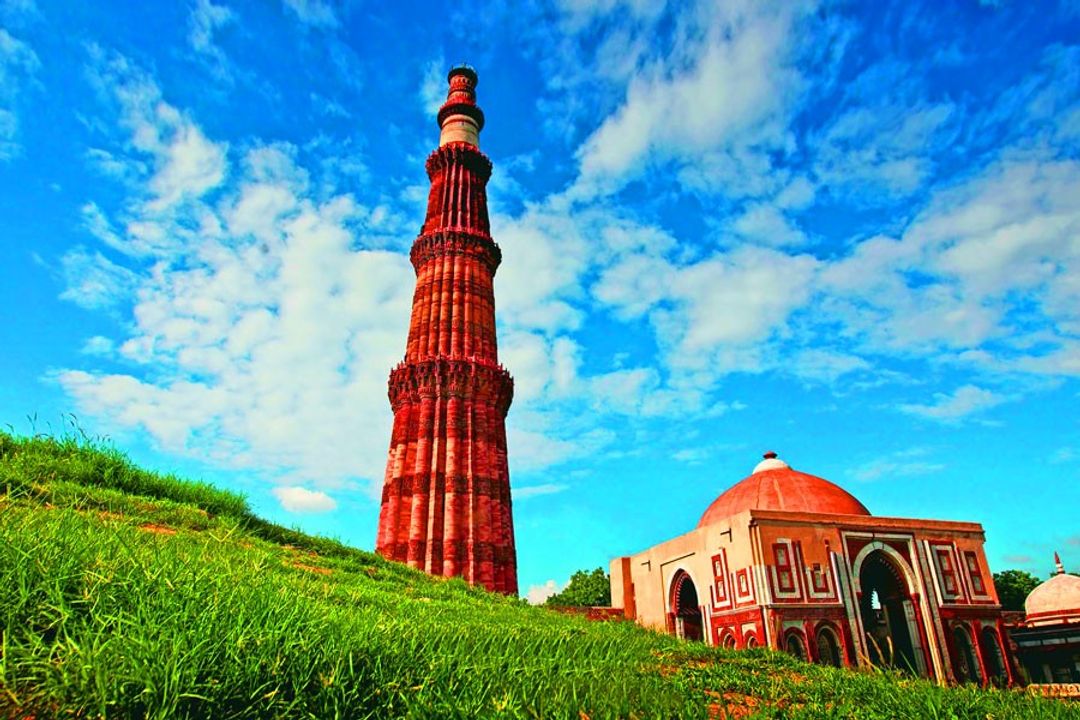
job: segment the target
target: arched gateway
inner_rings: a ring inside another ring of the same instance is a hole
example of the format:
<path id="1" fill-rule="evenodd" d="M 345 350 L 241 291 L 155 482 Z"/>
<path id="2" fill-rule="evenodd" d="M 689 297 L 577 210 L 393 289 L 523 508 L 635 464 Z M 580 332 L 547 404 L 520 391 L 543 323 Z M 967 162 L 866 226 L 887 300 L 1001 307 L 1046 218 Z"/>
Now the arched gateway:
<path id="1" fill-rule="evenodd" d="M 915 673 L 920 673 L 920 665 L 917 660 L 913 637 L 914 604 L 902 571 L 894 559 L 881 550 L 874 550 L 863 559 L 859 574 L 861 591 L 860 608 L 869 660 L 875 665 L 895 667 Z"/>
<path id="2" fill-rule="evenodd" d="M 671 605 L 676 634 L 680 637 L 689 640 L 704 641 L 704 636 L 701 612 L 696 588 L 688 573 L 680 569 L 674 576 L 671 586 Z"/>

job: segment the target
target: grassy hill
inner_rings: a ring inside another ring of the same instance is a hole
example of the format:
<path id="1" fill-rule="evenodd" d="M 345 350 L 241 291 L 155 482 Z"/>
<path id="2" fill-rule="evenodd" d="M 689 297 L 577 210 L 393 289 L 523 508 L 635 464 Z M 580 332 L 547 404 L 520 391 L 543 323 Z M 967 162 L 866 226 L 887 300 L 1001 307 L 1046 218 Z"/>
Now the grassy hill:
<path id="1" fill-rule="evenodd" d="M 679 641 L 624 623 L 590 623 L 468 587 L 463 581 L 435 579 L 330 540 L 308 536 L 259 520 L 238 495 L 136 468 L 121 452 L 80 439 L 0 435 L 0 718 L 94 717 L 207 718 L 381 718 L 385 717 L 634 718 L 1080 718 L 1080 706 L 1028 697 L 1020 692 L 941 687 L 888 673 L 844 671 L 810 665 L 764 650 L 735 653 Z"/>

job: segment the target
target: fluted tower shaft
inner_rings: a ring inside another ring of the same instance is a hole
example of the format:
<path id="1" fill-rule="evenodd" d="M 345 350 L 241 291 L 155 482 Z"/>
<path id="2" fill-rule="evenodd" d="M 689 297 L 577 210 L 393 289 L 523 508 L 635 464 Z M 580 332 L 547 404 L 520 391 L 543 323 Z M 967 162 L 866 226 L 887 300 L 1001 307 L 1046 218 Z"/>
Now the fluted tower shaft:
<path id="1" fill-rule="evenodd" d="M 477 147 L 485 117 L 475 102 L 476 73 L 468 67 L 450 70 L 448 99 L 439 112 L 440 144 L 425 164 L 431 184 L 425 221 L 410 253 L 417 277 L 404 360 L 390 373 L 389 398 L 395 416 L 384 483 L 376 549 L 382 555 L 436 575 L 458 576 L 494 591 L 517 594 L 517 574 L 506 445 L 505 419 L 513 396 L 513 379 L 498 362 L 493 281 L 502 254 L 491 238 L 485 189 L 493 166 Z"/>

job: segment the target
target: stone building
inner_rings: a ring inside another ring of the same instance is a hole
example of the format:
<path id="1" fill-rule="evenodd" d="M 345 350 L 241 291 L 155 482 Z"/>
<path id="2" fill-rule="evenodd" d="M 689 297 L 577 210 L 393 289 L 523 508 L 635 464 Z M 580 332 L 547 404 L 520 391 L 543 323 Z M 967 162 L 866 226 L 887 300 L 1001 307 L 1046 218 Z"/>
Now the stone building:
<path id="1" fill-rule="evenodd" d="M 1056 572 L 1052 577 L 1035 588 L 1027 597 L 1023 621 L 1008 629 L 1015 644 L 1017 660 L 1023 668 L 1028 682 L 1039 685 L 1080 685 L 1080 577 L 1066 573 L 1059 556 L 1055 553 Z M 1070 696 L 1080 697 L 1080 688 L 1071 688 Z"/>
<path id="2" fill-rule="evenodd" d="M 815 662 L 840 666 L 893 665 L 941 682 L 1012 683 L 998 599 L 983 549 L 984 531 L 978 523 L 873 516 L 859 500 L 828 480 L 795 470 L 769 452 L 749 476 L 727 489 L 705 510 L 695 529 L 634 555 L 615 559 L 611 565 L 612 603 L 636 622 L 684 637 L 731 648 L 772 647 Z"/>
<path id="3" fill-rule="evenodd" d="M 505 419 L 513 396 L 513 379 L 498 362 L 493 278 L 502 254 L 491 237 L 485 189 L 493 166 L 478 147 L 485 116 L 476 102 L 477 74 L 467 66 L 450 70 L 448 95 L 437 116 L 440 132 L 439 147 L 427 158 L 426 169 L 431 183 L 425 221 L 410 253 L 417 277 L 404 360 L 390 374 L 388 394 L 394 417 L 383 490 L 376 549 L 381 555 L 440 576 L 457 576 L 493 591 L 517 595 L 517 570 L 506 445 Z"/>

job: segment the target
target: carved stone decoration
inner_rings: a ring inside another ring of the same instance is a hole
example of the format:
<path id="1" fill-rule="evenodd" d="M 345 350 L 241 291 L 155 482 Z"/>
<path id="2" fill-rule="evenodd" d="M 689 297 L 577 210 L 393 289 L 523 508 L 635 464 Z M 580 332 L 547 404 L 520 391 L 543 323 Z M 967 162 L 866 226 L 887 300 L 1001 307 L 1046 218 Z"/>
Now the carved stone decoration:
<path id="1" fill-rule="evenodd" d="M 485 119 L 475 101 L 476 73 L 469 67 L 450 70 L 448 99 L 439 112 L 440 146 L 427 159 L 426 170 L 431 183 L 425 221 L 409 255 L 417 276 L 404 360 L 390 372 L 388 395 L 394 419 L 383 489 L 376 549 L 383 556 L 440 576 L 457 576 L 493 591 L 516 595 L 518 588 L 506 442 L 505 419 L 513 398 L 513 378 L 498 362 L 493 279 L 501 260 L 501 251 L 490 236 L 486 191 L 493 165 L 476 145 Z"/>

